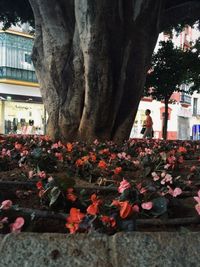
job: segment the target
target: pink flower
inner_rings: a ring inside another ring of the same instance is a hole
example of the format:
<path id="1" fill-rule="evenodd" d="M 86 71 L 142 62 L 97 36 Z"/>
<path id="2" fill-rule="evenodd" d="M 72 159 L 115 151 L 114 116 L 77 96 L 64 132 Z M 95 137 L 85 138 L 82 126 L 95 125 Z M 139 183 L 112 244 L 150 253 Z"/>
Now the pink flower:
<path id="1" fill-rule="evenodd" d="M 181 194 L 182 194 L 182 189 L 177 187 L 176 189 L 175 187 L 174 191 L 169 185 L 168 187 L 169 191 L 167 192 L 174 197 L 176 197 Z"/>
<path id="2" fill-rule="evenodd" d="M 46 173 L 43 171 L 42 171 L 38 173 L 38 175 L 41 179 L 45 179 L 46 177 Z"/>
<path id="3" fill-rule="evenodd" d="M 152 154 L 152 150 L 148 148 L 145 148 L 145 152 L 148 154 Z"/>
<path id="4" fill-rule="evenodd" d="M 156 181 L 160 179 L 160 178 L 157 174 L 156 172 L 152 172 L 151 176 L 152 175 L 154 181 Z"/>
<path id="5" fill-rule="evenodd" d="M 56 149 L 60 147 L 59 146 L 57 143 L 54 143 L 51 147 L 52 149 Z"/>
<path id="6" fill-rule="evenodd" d="M 10 229 L 12 233 L 17 233 L 21 232 L 21 229 L 25 222 L 23 217 L 20 217 L 16 218 L 16 219 L 14 223 L 10 225 Z"/>
<path id="7" fill-rule="evenodd" d="M 124 190 L 130 188 L 131 188 L 131 186 L 129 182 L 127 180 L 123 179 L 120 183 L 120 187 L 119 185 L 118 190 L 119 193 L 123 193 Z"/>
<path id="8" fill-rule="evenodd" d="M 133 164 L 136 166 L 139 166 L 140 165 L 140 161 L 138 160 L 133 160 Z"/>
<path id="9" fill-rule="evenodd" d="M 96 145 L 100 144 L 98 143 L 100 142 L 96 139 L 93 143 Z"/>
<path id="10" fill-rule="evenodd" d="M 127 158 L 126 157 L 126 153 L 124 152 L 120 153 L 117 154 L 118 158 L 123 159 Z"/>
<path id="11" fill-rule="evenodd" d="M 199 215 L 200 215 L 200 189 L 197 194 L 199 195 L 195 197 L 194 198 L 196 202 L 197 200 L 197 205 L 196 203 L 195 208 Z"/>
<path id="12" fill-rule="evenodd" d="M 12 201 L 10 200 L 6 200 L 2 202 L 0 209 L 5 210 L 6 210 L 10 209 L 12 205 Z"/>
<path id="13" fill-rule="evenodd" d="M 164 167 L 164 169 L 169 169 L 169 168 L 171 165 L 170 164 L 166 164 Z"/>
<path id="14" fill-rule="evenodd" d="M 134 212 L 138 213 L 139 211 L 139 207 L 136 203 L 132 208 L 133 212 Z"/>
<path id="15" fill-rule="evenodd" d="M 175 197 L 181 194 L 182 194 L 182 192 L 181 188 L 175 188 L 173 192 L 173 197 Z"/>
<path id="16" fill-rule="evenodd" d="M 52 176 L 51 175 L 48 179 L 48 183 L 53 181 L 54 180 Z"/>
<path id="17" fill-rule="evenodd" d="M 30 171 L 29 171 L 28 175 L 29 179 L 33 178 L 34 171 L 32 170 Z"/>
<path id="18" fill-rule="evenodd" d="M 193 198 L 198 202 L 196 203 L 200 204 L 200 189 L 197 194 L 199 195 Z"/>
<path id="19" fill-rule="evenodd" d="M 0 219 L 0 223 L 8 223 L 8 217 L 2 217 L 4 218 Z"/>
<path id="20" fill-rule="evenodd" d="M 195 205 L 195 208 L 199 215 L 200 215 L 200 203 L 199 203 Z"/>
<path id="21" fill-rule="evenodd" d="M 151 201 L 149 202 L 142 203 L 141 207 L 146 210 L 148 210 L 152 209 L 153 205 L 153 203 Z"/>

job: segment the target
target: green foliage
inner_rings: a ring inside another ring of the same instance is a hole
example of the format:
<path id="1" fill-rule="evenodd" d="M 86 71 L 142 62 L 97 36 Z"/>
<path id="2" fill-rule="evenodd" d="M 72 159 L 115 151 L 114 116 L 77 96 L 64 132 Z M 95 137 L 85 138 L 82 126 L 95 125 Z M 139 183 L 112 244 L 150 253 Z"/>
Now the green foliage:
<path id="1" fill-rule="evenodd" d="M 167 212 L 167 210 L 168 200 L 164 197 L 159 197 L 152 200 L 153 205 L 153 209 L 151 211 L 152 214 L 156 216 L 159 216 Z"/>
<path id="2" fill-rule="evenodd" d="M 199 77 L 200 69 L 200 63 L 199 52 L 200 44 L 199 40 L 191 49 L 184 51 L 180 48 L 175 47 L 171 40 L 165 42 L 160 42 L 160 47 L 157 52 L 153 55 L 151 65 L 151 69 L 147 77 L 145 88 L 145 94 L 150 95 L 155 99 L 160 100 L 169 99 L 174 91 L 182 91 L 181 84 L 185 84 L 190 85 L 190 94 L 195 90 L 199 90 L 200 80 L 200 75 Z"/>
<path id="3" fill-rule="evenodd" d="M 28 0 L 14 0 L 16 1 L 8 0 L 1 0 L 0 3 L 0 22 L 1 20 L 4 24 L 4 27 L 5 29 L 10 27 L 12 23 L 14 25 L 15 25 L 20 22 L 22 23 L 29 22 L 31 26 L 34 26 L 34 19 L 32 9 L 30 5 Z"/>

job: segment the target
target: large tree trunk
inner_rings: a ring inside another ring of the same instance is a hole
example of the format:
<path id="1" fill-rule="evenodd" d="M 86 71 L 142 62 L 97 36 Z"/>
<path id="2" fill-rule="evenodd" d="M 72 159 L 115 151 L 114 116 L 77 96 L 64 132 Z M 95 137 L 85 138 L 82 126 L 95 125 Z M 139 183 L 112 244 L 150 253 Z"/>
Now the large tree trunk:
<path id="1" fill-rule="evenodd" d="M 29 0 L 34 12 L 36 28 L 36 35 L 33 53 L 33 60 L 40 85 L 45 107 L 49 115 L 47 131 L 51 138 L 71 141 L 77 139 L 89 141 L 96 139 L 121 141 L 128 138 L 130 133 L 143 91 L 146 75 L 159 32 L 159 26 L 163 0 L 53 0 L 49 1 L 45 0 Z"/>

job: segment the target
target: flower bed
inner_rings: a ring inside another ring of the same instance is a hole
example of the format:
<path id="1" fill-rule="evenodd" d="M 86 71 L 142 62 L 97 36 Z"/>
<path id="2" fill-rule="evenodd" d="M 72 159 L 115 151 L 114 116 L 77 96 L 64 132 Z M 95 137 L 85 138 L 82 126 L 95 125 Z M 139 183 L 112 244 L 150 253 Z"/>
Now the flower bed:
<path id="1" fill-rule="evenodd" d="M 132 139 L 121 145 L 117 145 L 111 142 L 101 143 L 96 140 L 93 144 L 85 144 L 80 142 L 63 144 L 61 142 L 53 143 L 47 136 L 22 136 L 12 135 L 10 136 L 0 136 L 0 198 L 1 203 L 0 226 L 2 233 L 25 231 L 40 232 L 57 232 L 70 233 L 95 231 L 109 234 L 113 234 L 119 231 L 133 231 L 184 230 L 198 230 L 200 219 L 200 185 L 199 181 L 200 141 L 174 141 L 152 140 Z"/>

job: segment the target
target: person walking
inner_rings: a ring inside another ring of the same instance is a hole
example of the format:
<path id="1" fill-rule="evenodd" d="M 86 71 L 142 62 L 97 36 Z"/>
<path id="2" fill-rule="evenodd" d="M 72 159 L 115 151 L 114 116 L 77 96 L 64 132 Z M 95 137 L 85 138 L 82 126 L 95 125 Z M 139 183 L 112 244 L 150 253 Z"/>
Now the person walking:
<path id="1" fill-rule="evenodd" d="M 151 112 L 148 108 L 145 112 L 146 118 L 144 122 L 143 126 L 145 129 L 143 136 L 143 138 L 152 138 L 153 136 L 153 121 L 151 115 L 150 117 Z"/>

